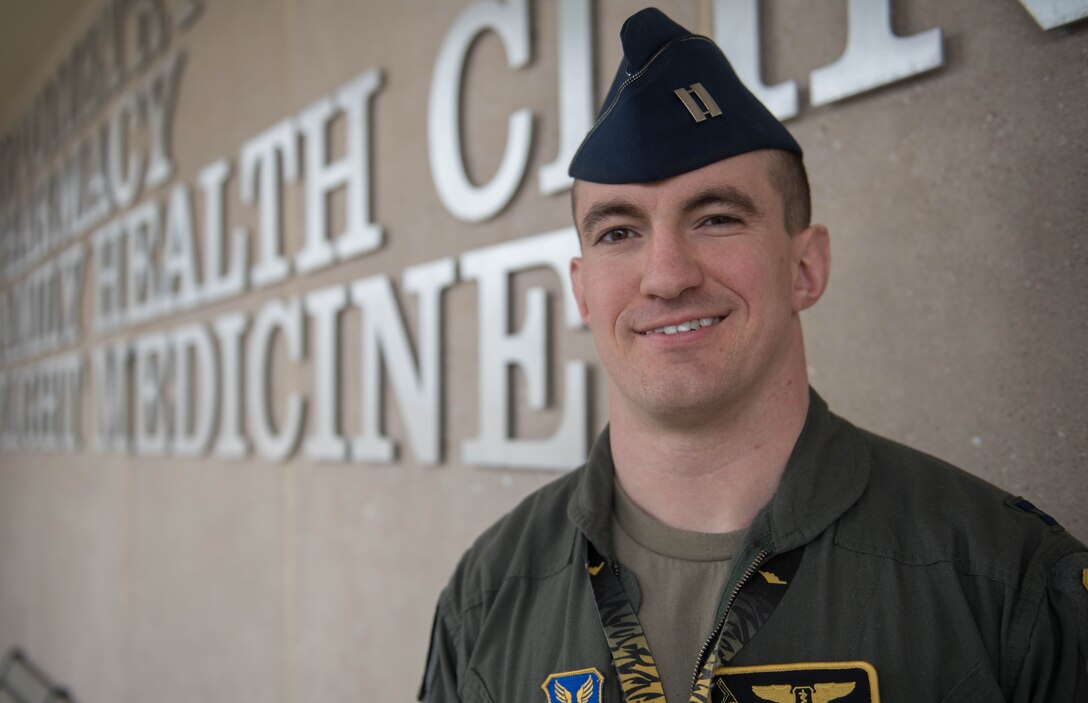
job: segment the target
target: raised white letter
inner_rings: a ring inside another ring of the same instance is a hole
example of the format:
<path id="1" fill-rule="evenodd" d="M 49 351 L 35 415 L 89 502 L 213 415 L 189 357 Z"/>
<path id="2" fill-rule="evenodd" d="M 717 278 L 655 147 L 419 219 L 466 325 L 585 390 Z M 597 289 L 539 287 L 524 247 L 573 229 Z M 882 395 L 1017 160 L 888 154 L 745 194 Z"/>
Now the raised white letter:
<path id="1" fill-rule="evenodd" d="M 551 194 L 570 188 L 572 180 L 567 174 L 568 167 L 582 140 L 593 124 L 593 81 L 594 65 L 592 47 L 593 28 L 591 7 L 588 0 L 561 0 L 559 4 L 558 54 L 559 64 L 559 102 L 560 114 L 558 155 L 554 161 L 539 169 L 540 189 L 543 194 Z"/>
<path id="2" fill-rule="evenodd" d="M 195 256 L 193 241 L 193 229 L 191 200 L 188 186 L 180 182 L 172 189 L 166 216 L 160 288 L 163 306 L 173 310 L 192 308 L 199 300 Z"/>
<path id="3" fill-rule="evenodd" d="M 370 221 L 369 156 L 369 98 L 381 85 L 381 76 L 377 70 L 370 70 L 339 90 L 334 101 L 330 98 L 319 101 L 300 115 L 299 123 L 306 136 L 305 154 L 306 218 L 305 244 L 296 257 L 296 264 L 299 272 L 308 272 L 331 264 L 335 259 L 343 260 L 377 249 L 382 241 L 382 229 Z M 336 162 L 326 163 L 328 149 L 326 135 L 327 125 L 337 109 L 345 111 L 347 142 L 346 156 Z M 328 239 L 328 194 L 343 185 L 346 189 L 346 230 L 337 237 L 334 250 Z"/>
<path id="4" fill-rule="evenodd" d="M 128 208 L 134 201 L 139 192 L 142 177 L 143 163 L 143 155 L 129 147 L 127 168 L 122 162 L 126 148 L 131 146 L 127 137 L 133 125 L 144 118 L 137 95 L 131 93 L 124 96 L 110 119 L 107 158 L 107 170 L 113 202 L 118 209 Z M 123 172 L 127 170 L 127 177 Z"/>
<path id="5" fill-rule="evenodd" d="M 185 57 L 176 53 L 167 58 L 148 80 L 144 88 L 148 108 L 150 131 L 150 156 L 145 177 L 145 186 L 151 189 L 166 182 L 172 176 L 174 166 L 171 158 L 169 145 L 180 73 Z"/>
<path id="6" fill-rule="evenodd" d="M 553 232 L 465 253 L 461 259 L 463 277 L 478 280 L 480 408 L 479 436 L 462 444 L 462 460 L 467 463 L 494 466 L 565 469 L 574 467 L 584 461 L 587 448 L 586 365 L 580 361 L 568 361 L 565 366 L 564 407 L 559 429 L 552 437 L 544 440 L 519 440 L 508 437 L 511 416 L 508 366 L 520 367 L 527 380 L 529 406 L 538 411 L 548 406 L 548 294 L 543 288 L 533 288 L 527 291 L 525 316 L 521 331 L 509 332 L 510 277 L 515 271 L 544 266 L 552 269 L 563 283 L 565 319 L 568 328 L 577 329 L 581 323 L 567 276 L 570 259 L 578 254 L 578 238 L 572 227 Z"/>
<path id="7" fill-rule="evenodd" d="M 137 454 L 152 455 L 165 455 L 169 438 L 171 406 L 166 395 L 166 384 L 172 373 L 171 351 L 166 333 L 153 333 L 139 338 L 135 343 L 136 369 L 136 404 L 135 449 Z"/>
<path id="8" fill-rule="evenodd" d="M 272 425 L 269 368 L 274 334 L 277 330 L 281 332 L 287 347 L 288 358 L 295 362 L 301 360 L 304 354 L 302 328 L 302 312 L 299 300 L 295 298 L 286 303 L 274 299 L 265 304 L 257 314 L 247 344 L 246 379 L 246 411 L 249 428 L 257 449 L 265 458 L 275 461 L 283 461 L 291 454 L 300 435 L 305 404 L 298 392 L 288 394 L 286 413 L 278 433 Z"/>
<path id="9" fill-rule="evenodd" d="M 51 363 L 57 376 L 56 381 L 60 398 L 60 408 L 57 447 L 63 451 L 75 451 L 79 444 L 80 423 L 82 405 L 81 401 L 82 397 L 83 359 L 77 352 L 56 359 Z"/>
<path id="10" fill-rule="evenodd" d="M 58 258 L 58 265 L 60 270 L 61 306 L 61 333 L 58 341 L 62 344 L 74 343 L 80 336 L 82 319 L 84 246 L 80 243 L 65 250 Z"/>
<path id="11" fill-rule="evenodd" d="M 96 451 L 122 453 L 128 450 L 129 425 L 129 372 L 130 350 L 126 341 L 119 341 L 111 345 L 96 348 L 92 355 L 97 387 L 97 427 L 94 444 Z"/>
<path id="12" fill-rule="evenodd" d="M 788 80 L 770 87 L 763 83 L 760 65 L 760 30 L 758 0 L 714 0 L 713 28 L 714 38 L 730 62 L 740 79 L 774 116 L 781 120 L 788 119 L 798 114 L 798 93 L 796 81 Z"/>
<path id="13" fill-rule="evenodd" d="M 899 37 L 892 33 L 890 0 L 848 0 L 848 43 L 843 55 L 832 64 L 815 70 L 810 74 L 810 88 L 811 102 L 815 106 L 831 103 L 941 66 L 943 62 L 941 28 L 936 28 L 908 37 Z"/>
<path id="14" fill-rule="evenodd" d="M 220 419 L 220 431 L 214 450 L 215 455 L 226 458 L 243 458 L 249 454 L 249 444 L 242 430 L 241 384 L 242 380 L 241 355 L 242 336 L 248 324 L 248 315 L 242 312 L 233 312 L 215 319 L 214 326 L 219 344 L 221 358 L 222 400 Z"/>
<path id="15" fill-rule="evenodd" d="M 384 362 L 399 405 L 414 456 L 423 463 L 432 464 L 438 463 L 441 428 L 440 401 L 441 379 L 441 292 L 455 280 L 455 265 L 451 258 L 407 268 L 404 274 L 404 287 L 419 298 L 420 349 L 418 368 L 413 368 L 414 353 L 407 338 L 404 324 L 388 276 L 375 276 L 358 281 L 351 286 L 353 303 L 363 309 L 362 341 L 360 346 L 362 366 L 363 429 L 352 441 L 352 455 L 355 460 L 391 461 L 395 454 L 395 444 L 382 432 L 381 369 Z"/>
<path id="16" fill-rule="evenodd" d="M 230 163 L 224 158 L 205 167 L 198 176 L 204 194 L 204 271 L 203 302 L 208 303 L 241 293 L 245 286 L 245 268 L 248 257 L 248 241 L 244 232 L 235 231 L 232 238 L 230 269 L 223 272 L 223 238 L 225 227 L 225 214 L 223 204 L 224 183 L 230 174 Z"/>
<path id="17" fill-rule="evenodd" d="M 134 323 L 148 319 L 157 313 L 160 300 L 159 285 L 154 257 L 161 233 L 159 204 L 157 200 L 148 200 L 124 215 L 125 228 L 127 232 L 127 283 L 126 288 L 127 310 L 127 321 Z"/>
<path id="18" fill-rule="evenodd" d="M 1084 18 L 1088 16 L 1088 0 L 1020 0 L 1021 4 L 1027 9 L 1042 29 L 1048 30 L 1065 25 Z"/>
<path id="19" fill-rule="evenodd" d="M 286 278 L 289 272 L 289 265 L 282 252 L 281 196 L 283 182 L 296 182 L 299 177 L 299 166 L 296 131 L 291 120 L 285 120 L 242 145 L 240 159 L 240 194 L 242 202 L 249 205 L 259 200 L 258 260 L 251 270 L 251 281 L 256 288 L 278 282 Z M 281 159 L 283 170 L 282 178 L 280 169 Z"/>
<path id="20" fill-rule="evenodd" d="M 347 290 L 342 284 L 307 293 L 305 300 L 306 311 L 314 322 L 313 341 L 313 365 L 315 377 L 313 396 L 313 430 L 304 443 L 303 451 L 308 458 L 329 461 L 342 461 L 347 455 L 347 442 L 341 434 L 339 426 L 340 381 L 340 358 L 339 354 L 340 340 L 338 318 L 347 301 Z"/>
<path id="21" fill-rule="evenodd" d="M 172 451 L 179 456 L 197 456 L 205 452 L 211 439 L 218 399 L 219 375 L 211 337 L 206 327 L 198 322 L 175 330 L 172 335 L 175 370 L 174 396 L 175 404 Z M 190 350 L 194 356 L 199 377 L 199 384 L 194 383 L 190 358 Z M 192 404 L 194 394 L 199 400 L 199 404 L 194 410 Z"/>
<path id="22" fill-rule="evenodd" d="M 96 332 L 105 332 L 115 327 L 123 321 L 122 274 L 122 249 L 120 240 L 123 235 L 122 223 L 116 219 L 97 230 L 93 236 L 94 250 L 95 282 L 94 305 L 95 313 L 94 328 Z"/>
<path id="23" fill-rule="evenodd" d="M 511 199 L 524 173 L 528 160 L 532 129 L 531 111 L 523 108 L 510 116 L 505 153 L 497 173 L 487 185 L 477 187 L 471 182 L 465 169 L 460 140 L 460 91 L 464 66 L 469 49 L 479 34 L 488 29 L 496 32 L 506 48 L 509 68 L 520 69 L 527 64 L 531 56 L 528 0 L 510 0 L 509 4 L 490 1 L 476 2 L 461 13 L 451 28 L 440 49 L 432 78 L 428 116 L 428 150 L 432 175 L 438 195 L 449 212 L 465 222 L 481 222 L 497 214 Z"/>

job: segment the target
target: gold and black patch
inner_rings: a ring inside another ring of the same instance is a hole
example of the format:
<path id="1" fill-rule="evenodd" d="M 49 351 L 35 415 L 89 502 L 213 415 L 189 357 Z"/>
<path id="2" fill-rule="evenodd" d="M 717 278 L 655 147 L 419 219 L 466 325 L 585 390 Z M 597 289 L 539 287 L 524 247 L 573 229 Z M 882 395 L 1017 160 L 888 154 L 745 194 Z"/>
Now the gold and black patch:
<path id="1" fill-rule="evenodd" d="M 876 670 L 870 663 L 859 661 L 843 662 L 812 662 L 740 667 L 728 666 L 720 667 L 714 671 L 714 683 L 711 689 L 711 703 L 828 703 L 835 701 L 842 703 L 880 703 Z"/>

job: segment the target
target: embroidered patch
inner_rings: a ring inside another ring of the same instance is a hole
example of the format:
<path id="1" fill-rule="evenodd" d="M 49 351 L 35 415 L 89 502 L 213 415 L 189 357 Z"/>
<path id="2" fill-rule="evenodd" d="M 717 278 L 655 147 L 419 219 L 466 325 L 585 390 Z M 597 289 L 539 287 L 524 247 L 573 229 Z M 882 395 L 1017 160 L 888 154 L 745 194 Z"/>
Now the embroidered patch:
<path id="1" fill-rule="evenodd" d="M 548 703 L 603 703 L 602 691 L 603 677 L 597 669 L 591 668 L 569 672 L 559 673 L 550 675 L 541 686 L 547 696 Z"/>
<path id="2" fill-rule="evenodd" d="M 760 570 L 759 574 L 765 579 L 768 584 L 777 585 L 788 585 L 788 582 L 783 580 L 776 574 L 770 571 Z"/>
<path id="3" fill-rule="evenodd" d="M 811 662 L 756 666 L 720 667 L 714 671 L 714 684 L 711 689 L 711 703 L 761 703 L 768 701 L 779 703 L 879 703 L 879 695 L 876 670 L 870 663 L 859 661 L 842 662 Z"/>

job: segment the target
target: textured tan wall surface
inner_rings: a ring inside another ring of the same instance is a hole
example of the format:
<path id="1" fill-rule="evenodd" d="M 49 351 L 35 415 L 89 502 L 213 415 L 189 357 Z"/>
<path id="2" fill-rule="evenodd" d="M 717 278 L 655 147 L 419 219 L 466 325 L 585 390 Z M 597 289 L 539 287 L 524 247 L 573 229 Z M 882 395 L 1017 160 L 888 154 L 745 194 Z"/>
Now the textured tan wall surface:
<path id="1" fill-rule="evenodd" d="M 817 218 L 831 229 L 834 261 L 830 290 L 805 320 L 812 382 L 838 412 L 859 424 L 947 459 L 1042 506 L 1081 539 L 1088 537 L 1088 411 L 1083 399 L 1088 383 L 1088 247 L 1082 235 L 1088 212 L 1088 22 L 1043 32 L 1016 0 L 897 0 L 894 27 L 901 36 L 941 27 L 945 61 L 940 69 L 826 107 L 807 104 L 808 74 L 838 57 L 846 41 L 846 2 L 763 2 L 764 81 L 797 80 L 802 87 L 801 114 L 788 124 L 807 151 Z M 405 442 L 404 421 L 388 392 L 388 433 L 402 445 L 396 464 L 316 463 L 297 453 L 288 461 L 152 458 L 98 453 L 88 447 L 96 411 L 88 388 L 82 401 L 84 447 L 74 454 L 5 450 L 0 457 L 0 650 L 18 644 L 86 703 L 157 701 L 403 701 L 412 699 L 421 673 L 435 599 L 459 556 L 478 532 L 555 473 L 464 466 L 459 445 L 478 431 L 477 286 L 461 280 L 443 298 L 445 352 L 443 458 L 437 466 L 420 466 Z M 77 350 L 237 310 L 255 311 L 267 300 L 384 272 L 399 285 L 404 267 L 569 225 L 567 195 L 541 196 L 536 172 L 555 157 L 557 137 L 556 6 L 547 0 L 532 4 L 533 56 L 529 66 L 513 74 L 494 34 L 479 38 L 467 63 L 462 112 L 469 171 L 478 182 L 488 180 L 500 161 L 508 113 L 525 106 L 533 111 L 535 136 L 527 175 L 509 207 L 483 224 L 461 223 L 443 209 L 431 181 L 426 136 L 428 93 L 438 47 L 466 2 L 208 1 L 200 18 L 171 42 L 186 53 L 172 138 L 177 181 L 194 185 L 200 168 L 222 156 L 236 164 L 241 144 L 370 68 L 381 68 L 384 83 L 373 99 L 373 217 L 386 231 L 380 251 L 192 312 L 98 336 L 87 328 Z M 603 95 L 618 57 L 618 25 L 639 3 L 603 0 L 595 4 L 597 94 Z M 357 316 L 345 314 L 343 344 L 344 429 L 359 424 Z M 79 19 L 67 35 L 41 38 L 57 47 L 21 98 L 0 106 L 4 133 L 86 27 Z M 311 392 L 313 359 L 292 364 L 277 345 L 271 381 L 276 408 L 290 391 Z M 594 358 L 588 332 L 562 329 L 560 300 L 553 294 L 554 361 Z M 518 436 L 548 436 L 558 423 L 558 410 L 532 411 L 515 373 Z M 294 253 L 302 243 L 303 188 L 284 190 L 285 251 Z M 513 300 L 517 324 L 529 286 L 560 290 L 555 275 L 539 270 L 515 277 Z M 677 20 L 707 30 L 708 4 L 678 0 L 660 3 Z M 237 178 L 227 185 L 227 223 L 255 227 L 256 207 L 241 205 Z M 591 424 L 598 429 L 606 419 L 604 372 L 594 367 Z M 416 330 L 417 301 L 399 291 L 409 329 Z M 140 198 L 164 198 L 167 186 Z M 344 148 L 334 127 L 333 150 Z"/>

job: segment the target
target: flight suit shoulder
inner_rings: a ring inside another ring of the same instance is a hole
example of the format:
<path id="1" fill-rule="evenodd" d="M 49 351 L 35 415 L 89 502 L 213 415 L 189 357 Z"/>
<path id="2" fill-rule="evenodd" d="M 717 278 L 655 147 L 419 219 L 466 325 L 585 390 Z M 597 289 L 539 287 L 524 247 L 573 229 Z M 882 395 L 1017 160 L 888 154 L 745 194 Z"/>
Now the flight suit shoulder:
<path id="1" fill-rule="evenodd" d="M 461 609 L 473 607 L 510 580 L 543 578 L 569 566 L 573 557 L 576 529 L 567 517 L 567 508 L 583 469 L 578 469 L 563 476 L 533 492 L 481 534 L 462 557 L 443 596 L 447 606 L 456 606 Z"/>
<path id="2" fill-rule="evenodd" d="M 858 430 L 867 452 L 870 469 L 868 484 L 861 499 L 843 516 L 835 539 L 841 544 L 908 564 L 924 565 L 945 562 L 955 567 L 960 573 L 987 578 L 1009 586 L 1020 587 L 1027 572 L 1043 575 L 1060 557 L 1084 549 L 1058 523 L 1028 501 L 944 461 L 871 433 Z"/>

